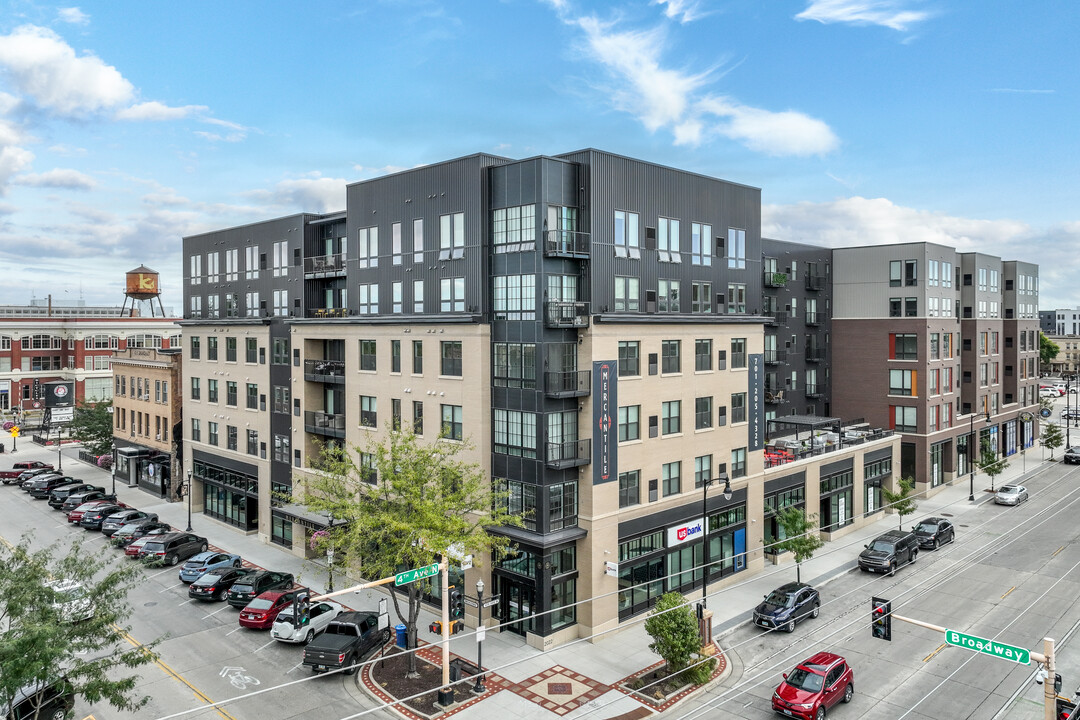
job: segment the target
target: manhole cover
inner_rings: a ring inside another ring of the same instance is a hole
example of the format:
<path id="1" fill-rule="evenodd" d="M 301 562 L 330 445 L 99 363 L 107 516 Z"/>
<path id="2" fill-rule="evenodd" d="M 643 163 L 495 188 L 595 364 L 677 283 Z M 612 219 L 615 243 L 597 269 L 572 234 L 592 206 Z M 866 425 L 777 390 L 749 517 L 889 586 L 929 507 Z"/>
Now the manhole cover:
<path id="1" fill-rule="evenodd" d="M 151 601 L 153 602 L 148 602 L 144 604 L 144 607 L 152 607 L 157 605 L 158 603 L 155 601 Z"/>

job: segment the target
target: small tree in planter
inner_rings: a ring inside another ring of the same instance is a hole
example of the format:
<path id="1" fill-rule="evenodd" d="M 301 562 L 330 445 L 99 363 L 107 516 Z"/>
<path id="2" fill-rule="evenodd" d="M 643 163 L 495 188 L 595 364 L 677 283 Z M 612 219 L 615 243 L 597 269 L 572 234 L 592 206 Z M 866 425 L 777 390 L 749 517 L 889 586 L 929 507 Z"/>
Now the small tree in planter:
<path id="1" fill-rule="evenodd" d="M 990 477 L 991 485 L 991 491 L 993 491 L 995 478 L 1003 472 L 1008 466 L 1008 461 L 1003 457 L 998 457 L 996 452 L 991 444 L 988 440 L 984 440 L 982 444 L 980 458 L 976 464 L 979 469 Z"/>
<path id="2" fill-rule="evenodd" d="M 894 492 L 883 486 L 882 493 L 886 501 L 887 507 L 891 507 L 898 515 L 900 520 L 899 529 L 903 530 L 903 516 L 913 514 L 917 508 L 917 502 L 912 495 L 915 481 L 911 478 L 901 478 L 899 481 L 899 492 Z"/>
<path id="3" fill-rule="evenodd" d="M 1064 444 L 1064 437 L 1060 428 L 1057 424 L 1047 423 L 1044 425 L 1041 440 L 1043 447 L 1050 449 L 1051 453 L 1051 460 L 1054 460 L 1054 450 L 1060 447 Z"/>
<path id="4" fill-rule="evenodd" d="M 679 593 L 669 592 L 662 596 L 645 622 L 645 630 L 654 640 L 648 647 L 665 661 L 669 672 L 693 684 L 702 684 L 708 680 L 715 667 L 715 659 L 709 658 L 690 666 L 695 659 L 702 660 L 700 652 L 700 638 L 697 620 L 683 596 Z"/>
<path id="5" fill-rule="evenodd" d="M 814 552 L 825 544 L 817 532 L 816 514 L 807 515 L 804 508 L 792 506 L 786 506 L 779 511 L 777 519 L 785 534 L 785 539 L 773 545 L 780 551 L 789 551 L 793 553 L 797 570 L 797 581 L 801 583 L 801 563 L 812 558 Z"/>

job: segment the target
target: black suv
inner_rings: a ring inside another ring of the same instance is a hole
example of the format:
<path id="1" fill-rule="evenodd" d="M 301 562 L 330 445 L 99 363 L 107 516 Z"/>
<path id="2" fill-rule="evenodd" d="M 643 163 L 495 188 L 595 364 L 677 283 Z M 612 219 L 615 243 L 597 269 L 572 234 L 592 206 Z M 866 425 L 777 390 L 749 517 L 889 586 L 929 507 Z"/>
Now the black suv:
<path id="1" fill-rule="evenodd" d="M 53 490 L 62 486 L 82 482 L 72 477 L 59 474 L 45 474 L 37 476 L 31 480 L 28 489 L 30 496 L 36 499 L 47 499 Z"/>
<path id="2" fill-rule="evenodd" d="M 85 491 L 73 494 L 68 497 L 59 508 L 62 512 L 67 513 L 77 508 L 81 505 L 85 503 L 97 500 L 106 500 L 116 502 L 116 496 L 112 494 L 106 493 L 103 489 Z"/>
<path id="3" fill-rule="evenodd" d="M 95 491 L 104 492 L 104 488 L 100 486 L 96 486 L 84 483 L 75 483 L 58 487 L 53 489 L 49 497 L 48 504 L 55 509 L 60 509 L 66 500 L 73 495 Z"/>
<path id="4" fill-rule="evenodd" d="M 138 558 L 147 562 L 174 565 L 201 552 L 206 552 L 208 548 L 208 542 L 206 538 L 185 532 L 174 532 L 158 536 L 146 542 L 138 553 Z"/>
<path id="5" fill-rule="evenodd" d="M 919 547 L 918 539 L 914 533 L 900 530 L 886 532 L 879 536 L 862 551 L 858 558 L 858 564 L 861 570 L 866 571 L 887 573 L 892 575 L 898 566 L 916 561 Z"/>
<path id="6" fill-rule="evenodd" d="M 228 603 L 234 607 L 243 608 L 253 599 L 265 591 L 290 588 L 293 584 L 294 578 L 292 574 L 269 571 L 264 570 L 240 579 L 230 587 L 227 598 Z"/>
<path id="7" fill-rule="evenodd" d="M 74 697 L 71 687 L 65 679 L 54 683 L 36 683 L 23 687 L 16 692 L 10 704 L 0 705 L 0 720 L 34 720 L 38 719 L 59 720 L 70 717 L 74 704 Z"/>
<path id="8" fill-rule="evenodd" d="M 955 529 L 951 522 L 941 517 L 931 517 L 925 519 L 912 528 L 918 539 L 920 548 L 937 549 L 941 545 L 955 540 Z"/>
<path id="9" fill-rule="evenodd" d="M 79 524 L 87 530 L 100 531 L 105 520 L 109 516 L 125 509 L 118 504 L 111 503 L 93 508 L 85 512 Z"/>

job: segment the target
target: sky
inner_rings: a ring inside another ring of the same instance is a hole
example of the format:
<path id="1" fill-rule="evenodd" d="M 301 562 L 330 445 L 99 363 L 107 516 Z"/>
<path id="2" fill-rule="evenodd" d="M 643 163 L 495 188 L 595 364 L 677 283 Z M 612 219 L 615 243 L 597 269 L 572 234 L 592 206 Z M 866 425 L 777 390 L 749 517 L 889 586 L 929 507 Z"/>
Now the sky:
<path id="1" fill-rule="evenodd" d="M 761 188 L 763 235 L 782 240 L 839 246 L 925 241 L 1040 264 L 1040 310 L 1080 306 L 1080 45 L 1080 15 L 1073 0 L 648 0 L 609 2 L 566 0 L 257 0 L 169 3 L 108 0 L 76 5 L 0 0 L 0 304 L 21 304 L 52 294 L 54 303 L 121 304 L 124 272 L 144 263 L 160 273 L 165 306 L 182 308 L 182 236 L 295 213 L 344 210 L 346 183 L 480 152 L 522 158 L 592 147 Z"/>

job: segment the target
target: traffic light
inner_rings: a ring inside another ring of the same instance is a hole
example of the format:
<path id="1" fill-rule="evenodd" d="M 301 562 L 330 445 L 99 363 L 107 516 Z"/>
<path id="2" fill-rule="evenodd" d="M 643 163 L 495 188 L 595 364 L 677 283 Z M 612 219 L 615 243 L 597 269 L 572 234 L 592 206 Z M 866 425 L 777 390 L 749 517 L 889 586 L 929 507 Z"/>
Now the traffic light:
<path id="1" fill-rule="evenodd" d="M 464 622 L 461 620 L 452 620 L 451 623 L 451 629 L 450 634 L 453 635 L 460 633 L 464 630 Z"/>
<path id="2" fill-rule="evenodd" d="M 887 600 L 874 597 L 872 600 L 872 637 L 876 639 L 882 639 L 887 641 L 891 641 L 891 603 Z"/>
<path id="3" fill-rule="evenodd" d="M 449 613 L 451 618 L 462 618 L 464 615 L 464 596 L 461 590 L 455 589 L 450 593 L 450 604 Z"/>
<path id="4" fill-rule="evenodd" d="M 296 598 L 294 612 L 294 627 L 300 627 L 306 625 L 310 622 L 310 593 L 300 593 Z"/>
<path id="5" fill-rule="evenodd" d="M 433 621 L 429 626 L 429 631 L 437 635 L 442 635 L 442 625 L 441 621 Z"/>
<path id="6" fill-rule="evenodd" d="M 1062 677 L 1059 673 L 1055 673 L 1054 684 L 1054 689 L 1056 694 L 1060 694 L 1062 687 L 1063 682 Z"/>

